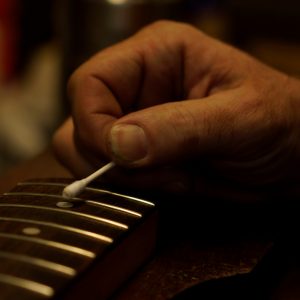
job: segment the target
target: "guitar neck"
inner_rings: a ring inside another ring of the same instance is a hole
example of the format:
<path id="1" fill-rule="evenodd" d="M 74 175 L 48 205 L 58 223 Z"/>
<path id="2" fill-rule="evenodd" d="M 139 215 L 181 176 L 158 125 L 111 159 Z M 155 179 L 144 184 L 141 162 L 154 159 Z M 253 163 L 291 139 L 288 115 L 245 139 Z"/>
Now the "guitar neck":
<path id="1" fill-rule="evenodd" d="M 155 203 L 121 193 L 117 193 L 99 186 L 86 188 L 80 197 L 67 200 L 61 196 L 63 188 L 68 184 L 68 179 L 30 181 L 20 183 L 10 192 L 6 193 L 0 197 L 0 299 L 36 300 L 41 299 L 106 299 L 112 295 L 132 273 L 138 269 L 151 255 L 155 247 L 157 218 Z"/>

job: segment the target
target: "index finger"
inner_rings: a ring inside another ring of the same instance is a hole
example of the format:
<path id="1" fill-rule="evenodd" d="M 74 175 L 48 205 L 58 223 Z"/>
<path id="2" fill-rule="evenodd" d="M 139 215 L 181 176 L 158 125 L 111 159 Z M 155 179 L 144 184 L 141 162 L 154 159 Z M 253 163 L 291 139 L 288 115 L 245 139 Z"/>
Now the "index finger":
<path id="1" fill-rule="evenodd" d="M 142 31 L 128 40 L 102 51 L 93 57 L 77 70 L 71 78 L 68 88 L 72 104 L 72 110 L 75 126 L 75 134 L 80 146 L 89 152 L 96 154 L 101 153 L 109 157 L 106 141 L 108 134 L 115 120 L 132 111 L 162 103 L 177 100 L 181 94 L 182 80 L 182 53 L 180 47 L 181 35 L 170 33 L 170 26 L 163 26 L 157 25 Z M 166 33 L 161 28 L 165 28 Z"/>
<path id="2" fill-rule="evenodd" d="M 132 104 L 134 97 L 134 92 L 138 89 L 139 79 L 141 76 L 141 64 L 137 61 L 138 57 L 129 51 L 121 51 L 121 49 L 113 47 L 96 55 L 75 72 L 70 79 L 68 86 L 68 93 L 71 100 L 72 108 L 72 113 L 76 129 L 76 135 L 81 144 L 89 150 L 100 148 L 101 152 L 107 153 L 104 144 L 99 142 L 105 139 L 106 135 L 115 120 L 123 116 Z M 124 66 L 126 66 L 126 76 L 125 73 Z"/>

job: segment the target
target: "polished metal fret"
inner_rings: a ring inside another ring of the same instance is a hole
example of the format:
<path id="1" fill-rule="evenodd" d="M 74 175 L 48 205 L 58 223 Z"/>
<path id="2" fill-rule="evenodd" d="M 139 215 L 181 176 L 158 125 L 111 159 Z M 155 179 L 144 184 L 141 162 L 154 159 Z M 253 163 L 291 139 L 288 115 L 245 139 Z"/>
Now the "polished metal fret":
<path id="1" fill-rule="evenodd" d="M 132 200 L 141 204 L 144 204 L 151 207 L 155 206 L 155 204 L 154 203 L 149 201 L 143 200 L 142 199 L 130 196 L 117 193 L 102 189 L 89 187 L 86 187 L 87 192 L 88 191 L 91 191 L 97 193 L 107 194 L 111 195 L 128 199 Z"/>
<path id="2" fill-rule="evenodd" d="M 90 258 L 94 258 L 95 257 L 95 253 L 81 248 L 58 242 L 50 240 L 34 237 L 23 236 L 15 234 L 7 233 L 0 232 L 0 237 L 9 238 L 17 240 L 30 242 L 40 244 L 58 249 L 73 253 L 78 255 L 85 256 Z"/>
<path id="3" fill-rule="evenodd" d="M 104 203 L 99 201 L 88 200 L 76 197 L 71 199 L 67 199 L 61 195 L 51 194 L 47 193 L 43 193 L 23 192 L 10 192 L 2 194 L 5 196 L 23 196 L 42 197 L 58 199 L 70 202 L 71 203 L 83 203 L 92 205 L 97 206 L 104 207 L 119 211 L 136 217 L 140 217 L 143 216 L 139 213 L 135 211 L 109 204 Z"/>
<path id="4" fill-rule="evenodd" d="M 46 226 L 68 231 L 91 238 L 92 238 L 108 243 L 112 243 L 113 239 L 112 238 L 89 231 L 73 227 L 50 222 L 40 221 L 29 219 L 18 218 L 6 217 L 0 216 L 0 221 L 2 220 L 3 221 L 20 222 Z"/>
<path id="5" fill-rule="evenodd" d="M 32 196 L 36 197 L 36 196 L 40 197 L 44 197 L 53 198 L 66 201 L 81 202 L 85 202 L 85 200 L 84 199 L 76 198 L 68 199 L 64 197 L 61 195 L 44 193 L 28 192 L 6 192 L 8 193 L 4 193 L 3 196 Z"/>
<path id="6" fill-rule="evenodd" d="M 70 267 L 60 264 L 49 261 L 44 259 L 28 256 L 29 255 L 16 254 L 0 250 L 0 257 L 7 259 L 18 261 L 26 263 L 40 267 L 56 272 L 60 273 L 67 276 L 75 276 L 76 274 L 76 270 Z"/>
<path id="7" fill-rule="evenodd" d="M 112 226 L 117 227 L 121 229 L 128 229 L 128 226 L 122 223 L 114 221 L 109 219 L 96 216 L 88 214 L 75 211 L 62 209 L 49 207 L 41 206 L 37 205 L 17 204 L 4 203 L 0 203 L 0 207 L 6 207 L 25 208 L 38 209 L 43 210 L 52 211 L 64 214 L 70 214 L 76 216 L 82 217 L 96 221 L 108 224 Z"/>
<path id="8" fill-rule="evenodd" d="M 96 206 L 101 206 L 109 208 L 123 212 L 128 214 L 139 218 L 142 217 L 142 214 L 135 211 L 120 207 L 114 205 L 106 204 L 101 202 L 90 200 L 85 200 L 86 203 L 89 204 Z M 78 199 L 80 198 L 76 198 L 74 199 Z"/>
<path id="9" fill-rule="evenodd" d="M 135 197 L 130 196 L 118 193 L 112 192 L 108 190 L 98 188 L 90 187 L 86 187 L 85 190 L 88 191 L 89 191 L 102 194 L 107 194 L 132 200 L 142 204 L 152 207 L 156 205 L 152 202 Z M 21 186 L 36 185 L 40 185 L 47 186 L 47 185 L 52 186 L 64 187 L 68 185 L 67 184 L 61 183 L 45 182 L 32 181 L 28 182 L 21 182 L 16 185 Z"/>
<path id="10" fill-rule="evenodd" d="M 54 292 L 53 288 L 49 286 L 37 282 L 22 278 L 14 276 L 1 273 L 0 274 L 0 282 L 10 285 L 18 287 L 41 295 L 46 297 L 50 297 L 53 296 Z"/>

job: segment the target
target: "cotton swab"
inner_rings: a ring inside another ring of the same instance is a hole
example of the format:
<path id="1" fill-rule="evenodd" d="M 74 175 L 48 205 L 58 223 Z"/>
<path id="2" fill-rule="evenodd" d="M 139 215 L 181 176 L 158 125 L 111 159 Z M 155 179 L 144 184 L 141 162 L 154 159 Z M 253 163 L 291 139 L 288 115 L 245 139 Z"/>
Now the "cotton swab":
<path id="1" fill-rule="evenodd" d="M 85 178 L 73 182 L 65 187 L 62 193 L 62 196 L 66 198 L 73 198 L 80 194 L 85 188 L 87 185 L 98 177 L 106 172 L 115 166 L 115 162 L 110 162 L 99 169 L 95 172 Z"/>

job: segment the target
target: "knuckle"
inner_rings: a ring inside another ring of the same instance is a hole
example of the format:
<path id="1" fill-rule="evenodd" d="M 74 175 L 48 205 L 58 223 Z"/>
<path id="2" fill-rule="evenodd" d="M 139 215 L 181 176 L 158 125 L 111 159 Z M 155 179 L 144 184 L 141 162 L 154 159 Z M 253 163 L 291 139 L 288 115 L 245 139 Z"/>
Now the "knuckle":
<path id="1" fill-rule="evenodd" d="M 145 28 L 146 30 L 148 29 L 152 31 L 157 34 L 164 34 L 169 33 L 173 35 L 175 34 L 178 35 L 183 35 L 183 37 L 186 33 L 188 35 L 193 32 L 197 32 L 199 33 L 200 31 L 190 24 L 177 21 L 167 20 L 157 20 L 152 23 Z"/>

